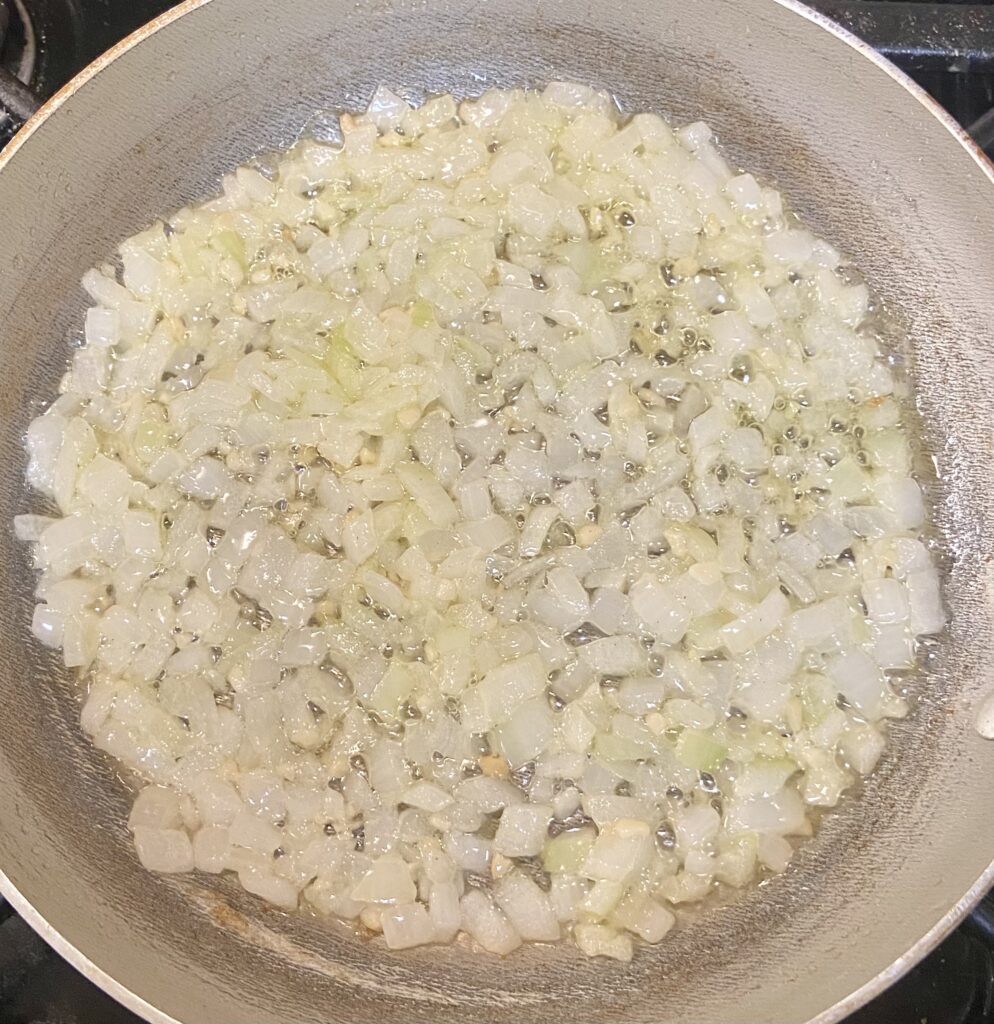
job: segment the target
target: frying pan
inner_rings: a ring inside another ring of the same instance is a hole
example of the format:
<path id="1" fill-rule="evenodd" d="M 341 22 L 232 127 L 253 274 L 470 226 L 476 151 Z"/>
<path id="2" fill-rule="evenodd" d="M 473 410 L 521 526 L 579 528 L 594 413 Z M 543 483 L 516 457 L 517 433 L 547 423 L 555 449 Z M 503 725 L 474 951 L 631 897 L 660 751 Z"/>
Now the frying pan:
<path id="1" fill-rule="evenodd" d="M 570 947 L 527 947 L 502 960 L 444 946 L 394 954 L 327 923 L 273 910 L 221 879 L 151 876 L 138 865 L 125 829 L 128 795 L 111 764 L 80 735 L 73 683 L 29 638 L 32 568 L 7 524 L 0 532 L 0 598 L 5 612 L 0 643 L 0 890 L 60 953 L 133 1010 L 160 1024 L 295 1024 L 304 1022 L 489 1024 L 626 1022 L 630 1024 L 830 1024 L 852 1011 L 908 968 L 951 929 L 994 878 L 994 748 L 972 729 L 976 705 L 994 684 L 991 558 L 994 554 L 994 336 L 994 183 L 991 168 L 926 95 L 856 41 L 796 4 L 776 0 L 410 0 L 190 0 L 112 50 L 48 103 L 0 156 L 0 343 L 4 357 L 0 409 L 0 518 L 6 524 L 32 501 L 23 486 L 25 424 L 53 394 L 84 306 L 80 274 L 154 217 L 213 191 L 222 172 L 268 148 L 288 146 L 315 111 L 360 107 L 378 84 L 463 94 L 566 77 L 608 88 L 629 109 L 659 110 L 678 121 L 704 117 L 716 128 L 731 159 L 781 186 L 811 227 L 853 257 L 910 338 L 907 354 L 921 412 L 923 451 L 938 467 L 932 494 L 952 624 L 915 687 L 915 712 L 893 728 L 891 750 L 860 796 L 829 816 L 786 873 L 697 917 L 627 965 L 584 959 Z"/>

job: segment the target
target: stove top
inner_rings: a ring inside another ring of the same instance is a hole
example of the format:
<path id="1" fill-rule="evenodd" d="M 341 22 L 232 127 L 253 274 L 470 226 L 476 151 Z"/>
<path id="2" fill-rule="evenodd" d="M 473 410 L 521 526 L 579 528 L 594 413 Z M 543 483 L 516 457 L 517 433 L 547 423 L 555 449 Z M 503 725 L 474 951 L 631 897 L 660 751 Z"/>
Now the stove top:
<path id="1" fill-rule="evenodd" d="M 962 123 L 990 155 L 994 155 L 994 0 L 979 2 L 912 0 L 808 0 L 874 46 L 909 73 Z M 10 83 L 12 78 L 26 84 L 38 99 L 49 96 L 90 61 L 131 31 L 172 6 L 175 0 L 0 0 L 0 98 L 29 108 L 31 96 Z M 976 911 L 929 956 L 881 996 L 849 1018 L 847 1024 L 994 1024 L 994 895 L 989 895 Z M 0 898 L 0 1024 L 140 1024 L 138 1019 L 89 982 L 58 956 Z M 9 139 L 20 120 L 0 104 L 0 147 Z"/>

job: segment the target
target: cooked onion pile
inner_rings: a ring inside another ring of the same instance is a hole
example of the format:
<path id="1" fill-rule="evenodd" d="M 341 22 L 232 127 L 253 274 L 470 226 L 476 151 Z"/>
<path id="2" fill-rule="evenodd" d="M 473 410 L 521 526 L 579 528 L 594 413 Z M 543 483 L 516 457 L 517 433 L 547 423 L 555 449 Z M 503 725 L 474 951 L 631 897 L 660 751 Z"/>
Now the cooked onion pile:
<path id="1" fill-rule="evenodd" d="M 88 682 L 82 728 L 144 783 L 129 819 L 141 863 L 155 871 L 235 872 L 244 888 L 283 908 L 305 907 L 358 922 L 396 948 L 453 940 L 462 931 L 492 953 L 570 935 L 586 954 L 631 958 L 634 936 L 654 944 L 675 924 L 672 907 L 786 868 L 793 837 L 810 833 L 809 807 L 831 807 L 884 749 L 883 720 L 907 712 L 889 677 L 915 666 L 916 638 L 944 625 L 936 571 L 921 538 L 926 509 L 912 471 L 897 385 L 872 331 L 867 289 L 834 249 L 785 215 L 779 194 L 728 168 L 704 123 L 676 130 L 648 113 L 621 122 L 606 96 L 558 82 L 541 93 L 493 90 L 473 102 L 436 97 L 415 110 L 382 88 L 364 116 L 342 118 L 343 145 L 302 140 L 268 172 L 245 167 L 224 178 L 222 197 L 158 223 L 120 246 L 120 264 L 89 271 L 83 283 L 95 303 L 57 401 L 28 430 L 29 480 L 59 511 L 17 519 L 41 571 L 33 631 Z"/>

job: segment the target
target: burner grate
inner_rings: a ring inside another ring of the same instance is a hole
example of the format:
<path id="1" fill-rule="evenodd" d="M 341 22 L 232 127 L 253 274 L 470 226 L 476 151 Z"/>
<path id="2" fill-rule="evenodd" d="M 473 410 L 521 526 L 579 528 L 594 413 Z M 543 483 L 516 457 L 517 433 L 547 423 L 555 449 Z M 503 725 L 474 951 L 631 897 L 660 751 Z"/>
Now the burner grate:
<path id="1" fill-rule="evenodd" d="M 24 83 L 31 83 L 37 57 L 38 41 L 30 18 L 24 0 L 0 0 L 0 63 L 5 69 Z"/>
<path id="2" fill-rule="evenodd" d="M 994 2 L 917 0 L 807 0 L 810 4 L 868 42 L 908 73 L 984 145 L 989 155 L 994 154 L 994 131 L 977 123 L 994 108 Z"/>

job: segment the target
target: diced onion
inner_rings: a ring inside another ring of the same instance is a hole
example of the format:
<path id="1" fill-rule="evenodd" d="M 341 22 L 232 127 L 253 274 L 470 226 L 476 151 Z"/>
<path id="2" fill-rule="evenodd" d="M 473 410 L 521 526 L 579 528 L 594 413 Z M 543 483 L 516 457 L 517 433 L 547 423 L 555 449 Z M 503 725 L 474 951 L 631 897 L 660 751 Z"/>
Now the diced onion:
<path id="1" fill-rule="evenodd" d="M 798 224 L 776 192 L 728 165 L 702 121 L 677 131 L 650 113 L 621 121 L 610 97 L 586 86 L 552 82 L 540 93 L 497 89 L 462 103 L 441 95 L 416 108 L 381 86 L 362 115 L 342 115 L 342 145 L 304 138 L 275 161 L 226 174 L 218 198 L 181 211 L 121 244 L 119 275 L 107 263 L 82 279 L 93 302 L 57 400 L 27 428 L 28 481 L 49 503 L 13 521 L 40 571 L 31 633 L 88 681 L 83 730 L 140 782 L 129 821 L 139 861 L 152 871 L 230 873 L 260 899 L 356 921 L 392 949 L 454 941 L 461 931 L 493 954 L 570 936 L 585 954 L 629 961 L 638 942 L 659 943 L 677 920 L 669 908 L 789 867 L 793 837 L 811 833 L 810 806 L 830 806 L 883 756 L 886 719 L 907 713 L 889 674 L 914 668 L 917 639 L 946 623 L 937 571 L 922 534 L 928 514 L 901 419 L 903 391 L 877 345 L 879 311 L 837 251 Z M 994 735 L 990 698 L 977 710 L 980 733 Z"/>

